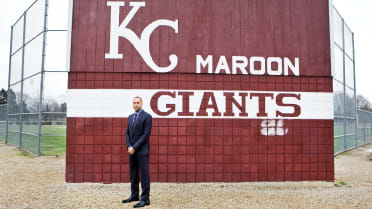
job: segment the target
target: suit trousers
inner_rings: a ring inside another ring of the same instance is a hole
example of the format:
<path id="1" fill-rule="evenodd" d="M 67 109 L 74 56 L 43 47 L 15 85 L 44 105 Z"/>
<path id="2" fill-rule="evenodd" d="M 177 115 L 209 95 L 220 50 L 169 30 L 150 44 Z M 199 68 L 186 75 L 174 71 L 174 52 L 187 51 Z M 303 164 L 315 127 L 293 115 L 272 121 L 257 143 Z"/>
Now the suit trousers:
<path id="1" fill-rule="evenodd" d="M 149 201 L 150 187 L 150 183 L 149 168 L 148 164 L 149 160 L 149 156 L 147 155 L 137 155 L 135 152 L 133 155 L 129 155 L 130 172 L 131 186 L 131 197 L 138 197 L 139 195 L 139 183 L 141 180 L 141 185 L 142 191 L 141 196 L 141 200 L 145 201 Z M 140 170 L 141 177 L 139 177 L 139 172 Z"/>

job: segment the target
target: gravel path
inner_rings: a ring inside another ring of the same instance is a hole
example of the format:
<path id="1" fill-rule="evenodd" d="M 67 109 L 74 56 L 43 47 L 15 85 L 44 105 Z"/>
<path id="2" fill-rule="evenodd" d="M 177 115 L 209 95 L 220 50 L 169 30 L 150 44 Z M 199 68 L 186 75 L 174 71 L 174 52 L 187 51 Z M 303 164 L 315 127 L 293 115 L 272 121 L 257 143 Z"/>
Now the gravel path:
<path id="1" fill-rule="evenodd" d="M 372 208 L 372 161 L 368 160 L 366 149 L 372 149 L 372 144 L 338 156 L 335 161 L 336 171 L 336 183 L 326 182 L 240 183 L 217 183 L 183 184 L 151 183 L 151 204 L 149 208 Z M 125 205 L 121 203 L 121 199 L 128 197 L 130 193 L 130 184 L 92 184 L 88 183 L 78 184 L 68 184 L 64 182 L 64 172 L 65 158 L 22 156 L 16 148 L 0 144 L 0 208 L 126 208 L 132 208 L 132 203 Z"/>

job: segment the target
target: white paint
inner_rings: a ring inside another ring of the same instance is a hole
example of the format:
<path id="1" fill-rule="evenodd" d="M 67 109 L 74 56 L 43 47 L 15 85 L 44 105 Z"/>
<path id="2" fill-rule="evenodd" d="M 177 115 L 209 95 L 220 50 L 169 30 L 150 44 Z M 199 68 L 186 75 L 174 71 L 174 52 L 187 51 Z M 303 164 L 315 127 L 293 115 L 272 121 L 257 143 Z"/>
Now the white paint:
<path id="1" fill-rule="evenodd" d="M 206 57 L 208 58 L 204 59 L 203 58 L 201 55 L 197 55 L 196 58 L 196 73 L 201 73 L 201 67 L 206 68 L 208 65 L 208 73 L 211 74 L 213 73 L 213 57 L 214 56 L 210 55 Z"/>
<path id="2" fill-rule="evenodd" d="M 300 76 L 299 68 L 300 70 L 299 58 L 295 58 L 295 62 L 294 66 L 293 64 L 289 58 L 284 58 L 284 71 L 285 71 L 284 73 L 287 77 L 289 74 L 289 68 L 295 76 Z"/>
<path id="3" fill-rule="evenodd" d="M 284 128 L 284 124 L 283 120 L 278 120 L 276 124 L 276 120 L 263 120 L 261 124 L 261 134 L 265 136 L 283 136 L 288 134 L 288 128 Z"/>
<path id="4" fill-rule="evenodd" d="M 150 48 L 150 39 L 153 32 L 160 26 L 166 26 L 172 28 L 178 35 L 178 20 L 173 21 L 162 19 L 154 21 L 147 26 L 139 37 L 132 30 L 127 27 L 140 9 L 146 6 L 146 2 L 130 2 L 129 4 L 132 8 L 124 19 L 122 23 L 120 23 L 120 8 L 125 6 L 125 1 L 108 1 L 107 6 L 111 8 L 110 31 L 110 52 L 105 54 L 105 59 L 123 59 L 123 54 L 119 53 L 119 41 L 120 37 L 127 39 L 133 46 L 148 66 L 154 71 L 160 73 L 167 73 L 175 69 L 178 64 L 178 56 L 174 54 L 169 56 L 170 65 L 166 67 L 161 67 L 155 63 L 151 55 Z M 294 75 L 299 76 L 299 59 L 295 57 L 295 64 L 292 63 L 290 59 L 286 58 L 272 57 L 267 58 L 267 60 L 263 57 L 254 57 L 256 56 L 250 58 L 250 74 L 255 75 L 263 75 L 267 72 L 268 75 L 283 75 L 283 67 L 284 69 L 284 75 L 288 77 L 290 69 Z M 242 74 L 247 74 L 248 58 L 243 56 L 233 56 L 231 65 L 230 66 L 225 56 L 220 56 L 216 67 L 214 73 L 217 74 L 223 73 L 228 74 L 237 74 L 239 69 Z M 196 73 L 201 73 L 201 68 L 205 68 L 208 67 L 208 73 L 213 74 L 213 56 L 209 54 L 205 60 L 201 55 L 196 55 Z M 272 70 L 272 66 L 275 62 L 278 66 L 278 70 Z M 260 65 L 259 69 L 255 69 L 254 63 L 259 63 Z M 283 65 L 283 58 L 284 60 L 284 68 Z"/>
<path id="5" fill-rule="evenodd" d="M 253 75 L 264 75 L 266 70 L 264 69 L 266 69 L 265 64 L 265 58 L 263 57 L 252 57 L 250 60 L 250 73 Z M 255 69 L 255 63 L 258 62 L 260 63 L 260 69 Z"/>
<path id="6" fill-rule="evenodd" d="M 250 74 L 255 75 L 265 75 L 266 72 L 268 76 L 269 75 L 278 76 L 280 75 L 289 76 L 289 72 L 292 72 L 294 76 L 300 76 L 300 62 L 299 58 L 294 58 L 294 64 L 290 59 L 286 57 L 283 58 L 279 57 L 268 57 L 267 59 L 264 57 L 258 57 L 254 56 L 249 58 L 245 56 L 231 56 L 231 65 L 230 64 L 225 56 L 220 56 L 217 64 L 215 69 L 213 63 L 214 58 L 213 55 L 209 55 L 204 59 L 202 55 L 196 55 L 196 73 L 202 73 L 202 69 L 208 69 L 209 74 L 239 74 L 238 71 L 239 71 L 244 75 Z M 273 66 L 277 66 L 277 70 L 273 70 Z M 260 65 L 256 70 L 255 64 Z M 247 69 L 249 63 L 249 74 Z M 230 66 L 232 67 L 230 71 Z"/>
<path id="7" fill-rule="evenodd" d="M 279 94 L 292 92 L 275 92 L 271 91 L 259 92 L 245 92 L 223 91 L 201 91 L 179 90 L 163 90 L 145 89 L 122 90 L 100 89 L 77 89 L 73 90 L 68 90 L 67 103 L 67 117 L 127 117 L 133 112 L 132 105 L 132 99 L 136 96 L 142 96 L 144 103 L 143 108 L 155 118 L 240 118 L 263 119 L 333 119 L 333 93 L 321 93 L 299 92 L 294 93 L 302 95 L 300 102 L 295 98 L 284 98 L 282 103 L 289 104 L 298 104 L 301 108 L 301 114 L 297 117 L 276 117 L 276 111 L 280 111 L 284 113 L 293 113 L 293 107 L 284 107 L 276 105 L 275 97 Z M 190 112 L 198 112 L 204 92 L 213 92 L 221 115 L 216 117 L 212 116 L 213 109 L 207 109 L 208 116 L 182 116 L 178 116 L 178 112 L 182 112 L 183 97 L 179 96 L 177 92 L 193 92 L 194 96 L 190 96 Z M 246 104 L 246 110 L 249 117 L 240 117 L 238 108 L 233 105 L 233 110 L 234 116 L 224 116 L 226 106 L 224 92 L 231 92 L 235 93 L 234 98 L 241 104 L 241 98 L 238 93 L 248 93 Z M 167 116 L 160 116 L 154 113 L 150 105 L 150 101 L 154 94 L 160 91 L 169 91 L 177 93 L 176 98 L 165 96 L 160 97 L 158 106 L 160 111 L 166 111 L 170 109 L 165 106 L 168 104 L 174 104 L 176 111 Z M 274 93 L 274 99 L 266 99 L 266 107 L 267 117 L 258 117 L 259 105 L 257 96 L 250 99 L 250 93 Z"/>
<path id="8" fill-rule="evenodd" d="M 238 68 L 243 75 L 247 75 L 248 73 L 246 69 L 248 65 L 248 58 L 244 56 L 233 56 L 232 59 L 232 74 L 237 74 Z"/>
<path id="9" fill-rule="evenodd" d="M 282 59 L 278 57 L 269 57 L 267 60 L 267 70 L 269 75 L 282 75 L 283 68 L 282 65 Z M 277 70 L 272 70 L 273 63 L 276 63 L 277 67 Z"/>
<path id="10" fill-rule="evenodd" d="M 133 31 L 127 27 L 138 11 L 142 7 L 146 6 L 146 2 L 130 2 L 130 6 L 133 7 L 125 18 L 121 24 L 119 23 L 120 13 L 120 7 L 125 6 L 125 2 L 117 1 L 108 1 L 107 6 L 111 7 L 111 16 L 110 39 L 110 53 L 104 55 L 106 59 L 122 59 L 124 54 L 119 54 L 118 50 L 119 44 L 119 38 L 122 37 L 126 39 L 133 45 L 145 62 L 150 68 L 156 72 L 161 73 L 166 73 L 171 71 L 177 66 L 178 62 L 178 57 L 173 54 L 169 56 L 170 64 L 168 67 L 161 67 L 156 64 L 153 59 L 150 52 L 150 39 L 152 34 L 158 27 L 162 26 L 166 26 L 172 28 L 177 35 L 178 31 L 178 20 L 173 21 L 162 19 L 157 20 L 148 25 L 143 31 L 140 38 Z"/>
<path id="11" fill-rule="evenodd" d="M 226 74 L 231 74 L 231 72 L 227 61 L 225 56 L 221 56 L 217 65 L 216 69 L 215 74 L 220 74 L 221 70 L 225 71 Z"/>

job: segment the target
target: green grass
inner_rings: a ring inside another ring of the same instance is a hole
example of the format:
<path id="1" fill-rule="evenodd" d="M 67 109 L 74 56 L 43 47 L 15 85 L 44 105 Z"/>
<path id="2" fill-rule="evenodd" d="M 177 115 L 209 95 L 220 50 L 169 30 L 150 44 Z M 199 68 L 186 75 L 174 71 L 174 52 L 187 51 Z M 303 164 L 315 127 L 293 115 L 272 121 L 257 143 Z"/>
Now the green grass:
<path id="1" fill-rule="evenodd" d="M 341 182 L 335 184 L 336 187 L 342 187 L 345 186 L 350 187 L 352 186 L 348 186 L 345 182 L 341 181 Z"/>
<path id="2" fill-rule="evenodd" d="M 342 136 L 343 137 L 338 137 L 334 139 L 334 153 L 337 153 L 345 150 L 344 145 L 344 137 Z M 356 147 L 355 140 L 355 136 L 346 136 L 346 150 Z"/>
<path id="3" fill-rule="evenodd" d="M 65 155 L 66 153 L 66 136 L 44 136 L 47 135 L 66 135 L 66 126 L 64 125 L 43 125 L 42 128 L 42 136 L 43 134 L 41 141 L 41 155 L 45 155 L 49 156 L 56 155 Z"/>
<path id="4" fill-rule="evenodd" d="M 22 128 L 23 130 L 23 132 L 27 133 L 31 133 L 37 135 L 38 133 L 38 125 L 30 125 L 24 124 Z"/>
<path id="5" fill-rule="evenodd" d="M 0 142 L 5 142 L 6 138 L 6 136 L 2 134 L 0 136 Z"/>
<path id="6" fill-rule="evenodd" d="M 342 137 L 336 137 L 338 138 L 334 138 L 334 153 L 337 153 L 344 150 L 344 138 Z M 342 136 L 344 133 L 344 129 L 343 124 L 338 123 L 334 123 L 334 136 Z"/>
<path id="7" fill-rule="evenodd" d="M 343 152 L 338 155 L 343 156 L 348 156 L 352 154 L 349 152 Z"/>
<path id="8" fill-rule="evenodd" d="M 336 123 L 335 121 L 334 126 L 334 136 L 342 136 L 340 137 L 336 137 L 334 140 L 334 152 L 337 153 L 345 150 L 344 143 L 344 136 L 343 138 L 344 132 L 344 124 L 341 122 Z M 353 148 L 356 146 L 355 136 L 346 136 L 346 150 Z M 357 141 L 357 145 L 359 146 L 363 144 L 364 144 L 364 142 L 360 135 L 359 137 L 358 135 Z M 347 129 L 347 132 L 350 133 L 350 130 Z"/>
<path id="9" fill-rule="evenodd" d="M 37 153 L 38 151 L 38 138 L 39 137 L 26 134 L 22 134 L 22 146 L 24 149 L 33 153 Z"/>
<path id="10" fill-rule="evenodd" d="M 43 125 L 42 128 L 42 135 L 66 135 L 66 125 Z"/>
<path id="11" fill-rule="evenodd" d="M 66 125 L 42 125 L 41 151 L 41 155 L 46 156 L 54 156 L 58 155 L 58 156 L 66 154 L 66 136 L 44 136 L 47 135 L 66 135 Z M 34 153 L 38 153 L 38 138 L 39 137 L 27 134 L 22 134 L 22 146 L 24 149 Z M 9 132 L 9 143 L 16 146 L 19 146 L 19 133 L 13 132 Z M 23 125 L 23 132 L 30 133 L 38 136 L 38 126 L 32 125 Z"/>
<path id="12" fill-rule="evenodd" d="M 15 146 L 19 146 L 19 133 L 10 131 L 8 133 L 8 143 Z"/>
<path id="13" fill-rule="evenodd" d="M 19 153 L 17 153 L 17 156 L 28 156 L 29 154 L 27 152 L 23 151 Z"/>
<path id="14" fill-rule="evenodd" d="M 338 123 L 334 123 L 334 136 L 340 136 L 344 134 L 344 128 L 343 124 Z"/>
<path id="15" fill-rule="evenodd" d="M 338 137 L 334 139 L 334 153 L 336 153 L 340 152 L 344 150 L 344 138 L 342 137 Z"/>
<path id="16" fill-rule="evenodd" d="M 64 136 L 44 136 L 42 137 L 41 150 L 41 155 L 52 156 L 61 155 L 65 155 L 66 153 L 66 137 Z"/>

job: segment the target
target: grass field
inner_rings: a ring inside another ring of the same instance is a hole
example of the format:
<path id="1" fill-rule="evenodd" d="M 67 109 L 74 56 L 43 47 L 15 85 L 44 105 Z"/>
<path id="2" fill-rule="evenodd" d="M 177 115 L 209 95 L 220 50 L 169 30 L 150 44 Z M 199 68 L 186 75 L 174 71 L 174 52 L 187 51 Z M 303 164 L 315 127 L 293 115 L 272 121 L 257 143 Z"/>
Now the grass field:
<path id="1" fill-rule="evenodd" d="M 64 125 L 46 125 L 42 126 L 42 132 L 41 153 L 43 155 L 49 155 L 47 156 L 54 155 L 65 155 L 66 151 L 66 136 L 44 136 L 47 135 L 66 135 L 66 126 Z"/>
<path id="2" fill-rule="evenodd" d="M 334 142 L 334 152 L 337 153 L 345 150 L 345 145 L 346 143 L 346 150 L 356 147 L 355 135 L 346 136 L 346 142 L 345 144 L 344 141 L 344 128 L 343 123 L 335 123 L 334 130 L 334 136 L 341 136 L 339 137 L 335 137 Z M 357 142 L 358 146 L 362 145 L 364 142 L 364 140 L 358 134 Z M 347 129 L 347 130 L 350 134 L 351 131 Z"/>
<path id="3" fill-rule="evenodd" d="M 41 149 L 41 155 L 49 156 L 58 155 L 65 155 L 66 151 L 66 136 L 47 136 L 50 135 L 66 135 L 66 125 L 42 125 Z M 35 135 L 38 135 L 38 127 L 34 125 L 23 125 L 23 132 L 28 133 L 32 133 L 32 135 L 28 134 L 22 134 L 22 147 L 34 153 L 38 153 L 38 137 L 33 135 Z M 19 132 L 9 132 L 9 143 L 13 145 L 19 146 L 18 141 L 19 143 Z M 18 127 L 9 127 L 10 130 L 16 130 Z"/>

